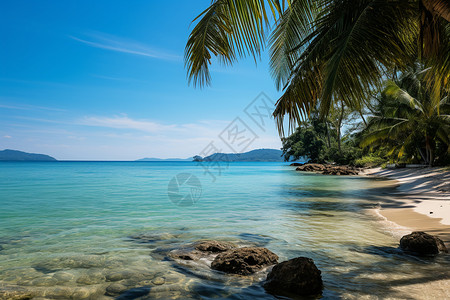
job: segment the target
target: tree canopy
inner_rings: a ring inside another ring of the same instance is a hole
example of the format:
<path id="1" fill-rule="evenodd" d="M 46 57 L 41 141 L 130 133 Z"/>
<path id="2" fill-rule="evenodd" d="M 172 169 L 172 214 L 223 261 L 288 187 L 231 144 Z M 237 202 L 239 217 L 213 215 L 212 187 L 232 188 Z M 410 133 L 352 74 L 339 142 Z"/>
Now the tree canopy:
<path id="1" fill-rule="evenodd" d="M 211 83 L 209 67 L 214 56 L 223 64 L 231 64 L 241 57 L 251 55 L 257 60 L 265 46 L 270 47 L 270 67 L 276 86 L 284 92 L 276 104 L 274 112 L 280 134 L 284 132 L 284 117 L 288 116 L 291 131 L 318 106 L 322 117 L 326 116 L 332 107 L 341 101 L 352 110 L 361 110 L 376 89 L 381 88 L 384 80 L 400 70 L 404 70 L 418 59 L 432 70 L 428 84 L 432 83 L 431 92 L 437 94 L 444 90 L 448 90 L 450 74 L 450 5 L 448 0 L 289 0 L 214 0 L 209 7 L 194 20 L 196 24 L 189 37 L 185 53 L 185 59 L 189 81 L 201 86 Z"/>

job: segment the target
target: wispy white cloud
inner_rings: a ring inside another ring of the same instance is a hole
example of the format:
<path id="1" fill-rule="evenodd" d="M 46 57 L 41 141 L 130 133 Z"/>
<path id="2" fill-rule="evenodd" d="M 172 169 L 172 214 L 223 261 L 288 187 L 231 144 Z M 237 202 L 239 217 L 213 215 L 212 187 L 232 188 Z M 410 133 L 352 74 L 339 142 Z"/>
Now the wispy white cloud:
<path id="1" fill-rule="evenodd" d="M 9 139 L 13 138 L 9 135 L 5 135 L 2 137 Z"/>
<path id="2" fill-rule="evenodd" d="M 181 60 L 181 56 L 172 54 L 167 51 L 157 50 L 143 43 L 103 33 L 95 32 L 94 33 L 86 34 L 87 38 L 82 38 L 70 35 L 69 37 L 74 40 L 83 43 L 92 47 L 113 51 L 118 52 L 141 56 L 167 60 Z"/>
<path id="3" fill-rule="evenodd" d="M 67 110 L 56 108 L 48 107 L 29 105 L 24 105 L 26 104 L 18 105 L 13 105 L 1 104 L 0 102 L 0 108 L 10 109 L 17 110 L 39 110 L 58 111 L 65 111 Z"/>
<path id="4" fill-rule="evenodd" d="M 172 124 L 167 124 L 145 119 L 133 119 L 124 114 L 123 115 L 110 117 L 108 116 L 87 116 L 77 122 L 77 124 L 91 126 L 118 129 L 128 129 L 143 132 L 157 134 L 163 136 L 172 136 L 175 134 L 181 134 L 187 136 L 191 135 L 212 137 L 217 135 L 230 121 L 216 120 L 201 120 L 194 123 Z"/>
<path id="5" fill-rule="evenodd" d="M 138 120 L 130 118 L 124 114 L 123 116 L 107 117 L 100 116 L 94 117 L 87 117 L 83 118 L 80 122 L 81 125 L 95 126 L 100 127 L 104 127 L 118 129 L 130 129 L 142 131 L 147 132 L 151 132 L 156 133 L 176 129 L 176 125 L 166 125 L 159 123 L 151 121 L 145 120 Z"/>
<path id="6" fill-rule="evenodd" d="M 212 142 L 222 152 L 233 152 L 218 136 L 231 121 L 226 120 L 198 120 L 188 123 L 167 123 L 156 120 L 134 118 L 125 114 L 118 115 L 91 115 L 75 118 L 44 119 L 16 116 L 15 119 L 30 121 L 2 133 L 15 137 L 10 140 L 4 137 L 3 142 L 5 147 L 27 150 L 31 144 L 34 148 L 27 152 L 47 153 L 60 159 L 73 159 L 122 160 L 136 159 L 144 157 L 189 157 L 201 153 Z M 258 138 L 251 144 L 247 150 L 258 148 L 280 148 L 281 144 L 274 127 L 272 132 L 257 132 Z"/>

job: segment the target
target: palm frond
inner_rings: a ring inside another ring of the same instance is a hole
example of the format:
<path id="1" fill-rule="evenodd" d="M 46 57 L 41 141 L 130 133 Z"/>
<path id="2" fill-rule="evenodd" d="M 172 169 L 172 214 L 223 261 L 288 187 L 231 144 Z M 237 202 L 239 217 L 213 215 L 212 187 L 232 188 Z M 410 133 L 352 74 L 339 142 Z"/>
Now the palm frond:
<path id="1" fill-rule="evenodd" d="M 295 48 L 310 34 L 313 29 L 313 23 L 318 13 L 317 1 L 309 0 L 294 0 L 284 12 L 280 18 L 269 40 L 270 47 L 270 64 L 272 76 L 274 77 L 277 88 L 282 90 L 288 82 L 295 63 L 299 58 L 299 52 Z"/>
<path id="2" fill-rule="evenodd" d="M 417 110 L 421 113 L 424 114 L 425 112 L 422 103 L 413 97 L 405 90 L 399 87 L 396 83 L 392 81 L 388 81 L 386 85 L 386 87 L 383 91 L 384 94 L 400 104 L 404 104 L 408 106 L 413 109 Z"/>
<path id="3" fill-rule="evenodd" d="M 210 84 L 211 80 L 209 69 L 212 57 L 216 56 L 221 63 L 229 64 L 235 61 L 237 57 L 243 57 L 247 55 L 253 56 L 255 60 L 260 57 L 261 52 L 265 44 L 265 32 L 268 28 L 269 24 L 269 18 L 265 2 L 265 0 L 248 0 L 244 1 L 236 0 L 214 0 L 210 7 L 200 14 L 194 21 L 198 21 L 190 35 L 185 50 L 185 64 L 188 70 L 188 80 L 196 85 L 202 86 Z M 269 0 L 270 11 L 275 19 L 283 12 L 279 0 Z"/>
<path id="4" fill-rule="evenodd" d="M 375 86 L 381 86 L 381 80 L 387 68 L 391 68 L 395 65 L 402 66 L 415 51 L 413 43 L 414 39 L 408 27 L 401 26 L 400 15 L 414 15 L 414 8 L 409 2 L 363 1 L 330 1 L 330 11 L 335 12 L 325 16 L 317 22 L 328 24 L 335 28 L 336 38 L 330 41 L 331 55 L 326 64 L 324 89 L 321 99 L 321 111 L 324 115 L 329 109 L 333 97 L 344 100 L 348 106 L 358 110 L 361 99 L 365 99 Z"/>

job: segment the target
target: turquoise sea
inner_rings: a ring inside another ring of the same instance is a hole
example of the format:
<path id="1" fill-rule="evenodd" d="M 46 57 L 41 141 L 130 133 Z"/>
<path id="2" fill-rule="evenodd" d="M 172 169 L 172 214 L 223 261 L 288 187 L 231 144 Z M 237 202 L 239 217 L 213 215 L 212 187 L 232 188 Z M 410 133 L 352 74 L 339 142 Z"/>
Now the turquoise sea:
<path id="1" fill-rule="evenodd" d="M 379 200 L 386 197 L 395 189 L 384 180 L 361 177 L 338 177 L 296 172 L 295 168 L 282 163 L 232 163 L 213 179 L 195 162 L 0 162 L 0 293 L 28 293 L 36 299 L 277 299 L 262 288 L 267 270 L 248 277 L 226 275 L 210 270 L 207 266 L 208 262 L 179 264 L 166 257 L 167 250 L 203 239 L 232 241 L 240 245 L 256 245 L 266 247 L 278 255 L 281 261 L 300 256 L 311 257 L 322 272 L 324 283 L 323 299 L 433 299 L 448 292 L 448 286 L 440 284 L 440 279 L 449 279 L 450 260 L 448 255 L 431 258 L 417 258 L 404 254 L 397 249 L 399 238 L 405 229 L 395 227 L 377 214 L 375 208 Z M 179 173 L 196 177 L 200 183 L 190 181 L 194 186 L 183 185 L 173 190 Z M 183 195 L 189 195 L 182 204 Z"/>

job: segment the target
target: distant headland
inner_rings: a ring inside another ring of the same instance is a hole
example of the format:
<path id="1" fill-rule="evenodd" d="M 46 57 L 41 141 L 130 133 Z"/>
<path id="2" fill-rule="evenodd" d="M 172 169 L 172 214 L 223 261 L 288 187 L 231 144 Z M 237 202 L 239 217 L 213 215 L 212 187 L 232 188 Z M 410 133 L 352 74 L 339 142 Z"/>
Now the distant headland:
<path id="1" fill-rule="evenodd" d="M 204 157 L 198 156 L 194 156 L 194 161 L 216 161 L 239 162 L 283 162 L 285 158 L 281 155 L 284 153 L 280 150 L 274 149 L 256 149 L 251 151 L 242 153 L 215 153 L 211 155 Z"/>
<path id="2" fill-rule="evenodd" d="M 29 153 L 16 150 L 4 149 L 6 150 L 0 151 L 0 161 L 57 161 L 56 159 L 50 156 L 42 154 Z"/>

